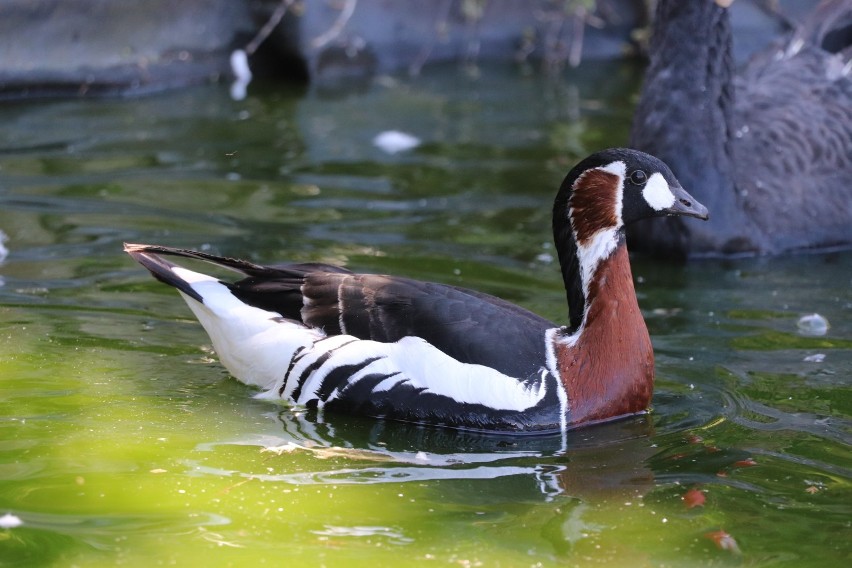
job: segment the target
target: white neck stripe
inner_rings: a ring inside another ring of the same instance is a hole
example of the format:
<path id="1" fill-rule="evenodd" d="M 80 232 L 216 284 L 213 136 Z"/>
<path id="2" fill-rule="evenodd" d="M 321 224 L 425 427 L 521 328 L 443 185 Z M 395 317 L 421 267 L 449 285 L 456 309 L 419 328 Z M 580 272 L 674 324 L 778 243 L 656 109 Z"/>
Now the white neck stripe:
<path id="1" fill-rule="evenodd" d="M 622 213 L 623 203 L 623 188 L 626 171 L 626 164 L 619 160 L 600 167 L 596 169 L 618 176 L 618 187 L 615 198 L 615 209 L 616 225 L 599 230 L 582 245 L 577 239 L 577 233 L 574 229 L 574 237 L 577 244 L 577 252 L 582 286 L 584 297 L 588 300 L 590 282 L 602 260 L 606 259 L 616 248 L 618 241 L 618 232 L 623 225 Z"/>

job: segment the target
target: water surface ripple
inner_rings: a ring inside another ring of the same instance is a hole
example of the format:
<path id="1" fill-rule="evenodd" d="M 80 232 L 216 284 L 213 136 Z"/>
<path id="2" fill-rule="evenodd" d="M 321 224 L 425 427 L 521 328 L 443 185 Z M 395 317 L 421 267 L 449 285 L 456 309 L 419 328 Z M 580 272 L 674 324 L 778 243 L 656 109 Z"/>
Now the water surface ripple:
<path id="1" fill-rule="evenodd" d="M 210 349 L 208 339 L 176 294 L 156 282 L 121 252 L 122 241 L 170 244 L 265 262 L 313 260 L 461 285 L 496 294 L 558 321 L 566 321 L 565 301 L 550 236 L 551 201 L 563 175 L 579 157 L 604 146 L 624 145 L 637 86 L 637 70 L 616 66 L 590 66 L 553 81 L 496 68 L 472 77 L 454 68 L 434 71 L 414 80 L 381 81 L 369 89 L 329 96 L 254 85 L 245 101 L 231 101 L 226 88 L 209 87 L 136 100 L 64 101 L 5 105 L 0 110 L 0 226 L 7 251 L 0 265 L 0 566 L 224 565 L 417 565 L 434 561 L 452 565 L 842 566 L 850 559 L 852 400 L 852 253 L 839 253 L 771 259 L 708 260 L 683 266 L 646 258 L 634 258 L 635 285 L 654 341 L 659 378 L 650 415 L 570 433 L 566 449 L 558 437 L 487 436 L 298 411 L 251 397 L 256 393 L 227 376 Z M 421 139 L 419 148 L 391 155 L 371 144 L 375 135 L 397 129 Z M 824 336 L 804 335 L 796 322 L 810 312 L 824 315 L 831 324 Z"/>

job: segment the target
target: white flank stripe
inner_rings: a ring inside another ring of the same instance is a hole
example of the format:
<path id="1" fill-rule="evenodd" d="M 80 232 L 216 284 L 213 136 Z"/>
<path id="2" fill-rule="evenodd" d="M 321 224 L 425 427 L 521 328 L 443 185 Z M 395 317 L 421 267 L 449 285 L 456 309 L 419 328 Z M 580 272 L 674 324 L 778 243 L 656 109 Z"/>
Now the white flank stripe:
<path id="1" fill-rule="evenodd" d="M 675 203 L 675 197 L 671 191 L 669 185 L 660 173 L 655 173 L 651 175 L 643 189 L 642 194 L 647 203 L 657 212 L 670 207 Z"/>
<path id="2" fill-rule="evenodd" d="M 483 405 L 493 409 L 522 411 L 535 405 L 543 399 L 546 393 L 546 384 L 542 382 L 534 387 L 526 387 L 517 379 L 503 374 L 491 368 L 480 365 L 462 363 L 445 354 L 422 339 L 414 337 L 406 337 L 392 345 L 391 358 L 415 388 L 423 388 L 432 393 L 449 397 L 459 402 Z"/>
<path id="3" fill-rule="evenodd" d="M 391 375 L 399 372 L 394 363 L 387 358 L 387 344 L 376 342 L 367 342 L 382 352 L 380 353 L 374 353 L 368 357 L 363 357 L 363 359 L 381 357 L 381 358 L 374 361 L 351 376 L 349 380 L 349 384 L 353 384 L 370 374 Z M 359 351 L 364 349 L 359 340 L 357 347 Z M 400 375 L 393 375 L 399 380 L 405 378 Z M 354 343 L 352 347 L 356 347 Z"/>
<path id="4" fill-rule="evenodd" d="M 522 411 L 538 404 L 546 394 L 546 386 L 543 381 L 529 388 L 516 379 L 485 366 L 461 363 L 419 338 L 409 336 L 394 343 L 384 343 L 366 340 L 358 340 L 342 345 L 356 338 L 349 336 L 334 336 L 307 348 L 291 371 L 288 383 L 281 397 L 290 400 L 300 374 L 331 349 L 337 347 L 330 357 L 304 381 L 297 404 L 305 404 L 316 397 L 324 379 L 334 370 L 342 366 L 351 365 L 373 358 L 380 357 L 351 376 L 346 385 L 353 384 L 372 373 L 392 375 L 375 387 L 372 392 L 384 392 L 403 382 L 408 382 L 412 387 L 450 398 L 461 403 L 480 404 L 492 409 Z M 280 387 L 280 381 L 261 398 L 275 398 Z M 327 401 L 338 397 L 339 391 L 334 391 Z"/>
<path id="5" fill-rule="evenodd" d="M 281 397 L 289 400 L 299 383 L 298 379 L 304 374 L 308 367 L 314 364 L 321 357 L 330 351 L 338 349 L 345 344 L 357 340 L 353 336 L 340 335 L 328 337 L 308 347 L 299 354 L 299 359 L 290 371 L 287 383 Z M 321 385 L 321 381 L 330 370 L 339 365 L 329 366 L 327 361 L 308 376 L 302 384 L 299 398 L 293 402 L 302 404 L 314 397 L 314 391 Z M 288 366 L 284 366 L 280 371 L 282 378 Z M 335 352 L 329 360 L 335 359 L 339 354 Z"/>
<path id="6" fill-rule="evenodd" d="M 173 267 L 175 274 L 187 282 L 204 300 L 203 304 L 182 293 L 183 298 L 207 332 L 222 363 L 230 373 L 244 383 L 269 389 L 287 365 L 292 354 L 301 346 L 310 344 L 323 336 L 322 332 L 310 329 L 293 322 L 281 321 L 279 314 L 246 305 L 231 294 L 229 290 L 215 278 L 178 267 Z"/>
<path id="7" fill-rule="evenodd" d="M 375 386 L 372 391 L 374 393 L 385 392 L 390 390 L 396 386 L 408 380 L 407 378 L 402 375 L 394 375 L 385 379 Z"/>
<path id="8" fill-rule="evenodd" d="M 344 365 L 355 365 L 369 359 L 378 358 L 349 378 L 346 384 L 353 384 L 364 377 L 375 373 L 393 375 L 377 386 L 373 392 L 389 389 L 403 381 L 426 392 L 450 398 L 460 403 L 477 404 L 496 410 L 522 411 L 534 406 L 545 398 L 547 387 L 544 379 L 527 386 L 517 378 L 508 376 L 486 366 L 462 363 L 444 353 L 420 338 L 406 337 L 394 343 L 384 343 L 359 339 L 346 335 L 327 337 L 320 330 L 307 328 L 302 324 L 281 318 L 279 314 L 248 306 L 231 294 L 226 286 L 212 277 L 177 267 L 174 272 L 189 284 L 204 300 L 203 304 L 182 293 L 185 300 L 207 332 L 221 361 L 231 374 L 244 383 L 257 386 L 265 390 L 258 398 L 278 398 L 287 371 L 295 354 L 301 349 L 298 360 L 289 372 L 289 380 L 279 398 L 290 399 L 301 375 L 322 356 L 331 352 L 327 360 L 312 371 L 303 383 L 297 404 L 303 404 L 317 397 L 317 392 L 330 372 Z M 336 390 L 326 401 L 339 396 Z"/>

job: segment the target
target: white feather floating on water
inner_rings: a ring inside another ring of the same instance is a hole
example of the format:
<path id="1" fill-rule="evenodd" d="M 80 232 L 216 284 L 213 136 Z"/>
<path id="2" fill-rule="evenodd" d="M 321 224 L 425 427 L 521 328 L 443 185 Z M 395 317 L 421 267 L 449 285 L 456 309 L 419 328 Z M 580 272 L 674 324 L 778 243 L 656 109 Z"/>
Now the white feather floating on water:
<path id="1" fill-rule="evenodd" d="M 373 144 L 380 149 L 390 154 L 394 154 L 410 150 L 420 145 L 421 143 L 420 139 L 410 134 L 403 132 L 394 130 L 390 130 L 379 133 L 373 140 Z"/>
<path id="2" fill-rule="evenodd" d="M 6 514 L 0 517 L 0 529 L 6 529 L 15 528 L 23 525 L 23 521 L 18 517 L 10 513 L 6 513 Z"/>
<path id="3" fill-rule="evenodd" d="M 239 49 L 232 52 L 230 58 L 231 69 L 235 77 L 235 81 L 232 84 L 230 90 L 231 98 L 238 101 L 245 99 L 248 85 L 252 79 L 252 74 L 248 62 L 248 58 L 247 53 L 243 50 Z"/>

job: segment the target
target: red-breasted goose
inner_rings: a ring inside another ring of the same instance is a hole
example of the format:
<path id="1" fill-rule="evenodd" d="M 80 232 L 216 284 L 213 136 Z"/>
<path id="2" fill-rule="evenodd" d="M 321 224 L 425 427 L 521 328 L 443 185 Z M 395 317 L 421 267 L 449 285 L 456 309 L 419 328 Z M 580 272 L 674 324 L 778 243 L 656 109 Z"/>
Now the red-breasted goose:
<path id="1" fill-rule="evenodd" d="M 317 263 L 268 266 L 191 251 L 151 245 L 125 244 L 125 250 L 160 280 L 178 289 L 209 335 L 223 365 L 240 381 L 263 389 L 263 396 L 328 411 L 343 411 L 376 417 L 483 431 L 534 432 L 563 431 L 584 424 L 642 412 L 650 404 L 654 374 L 653 353 L 649 335 L 637 303 L 625 241 L 624 224 L 650 216 L 683 215 L 707 219 L 707 209 L 685 192 L 664 162 L 636 150 L 612 149 L 594 154 L 578 164 L 564 180 L 554 203 L 553 231 L 567 293 L 570 325 L 562 327 L 496 297 L 452 286 L 383 275 L 356 274 L 339 267 Z M 167 255 L 202 260 L 243 273 L 244 279 L 230 283 L 183 268 L 162 258 Z"/>
<path id="2" fill-rule="evenodd" d="M 669 256 L 748 254 L 774 254 L 852 246 L 852 58 L 852 0 L 823 0 L 795 31 L 749 61 L 740 73 L 735 74 L 731 48 L 732 39 L 726 0 L 658 0 L 650 51 L 650 63 L 632 127 L 631 146 L 663 159 L 694 196 L 713 211 L 713 220 L 707 224 L 685 223 L 677 219 L 639 223 L 628 231 L 631 247 Z"/>

